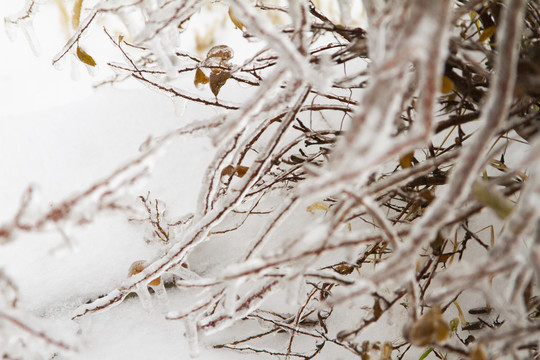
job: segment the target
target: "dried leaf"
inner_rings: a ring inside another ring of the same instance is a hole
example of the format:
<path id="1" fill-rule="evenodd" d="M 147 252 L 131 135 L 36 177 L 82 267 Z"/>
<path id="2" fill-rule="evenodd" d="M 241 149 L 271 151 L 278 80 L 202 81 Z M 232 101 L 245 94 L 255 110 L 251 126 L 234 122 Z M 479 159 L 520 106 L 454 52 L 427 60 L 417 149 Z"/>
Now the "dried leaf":
<path id="1" fill-rule="evenodd" d="M 327 211 L 329 210 L 329 206 L 323 202 L 315 202 L 307 207 L 306 210 L 307 211 L 311 213 L 315 212 L 313 211 L 316 210 L 320 210 Z"/>
<path id="2" fill-rule="evenodd" d="M 399 160 L 400 166 L 404 169 L 411 167 L 413 162 L 414 156 L 414 152 L 410 152 L 402 156 Z"/>
<path id="3" fill-rule="evenodd" d="M 80 21 L 80 17 L 82 6 L 82 4 L 84 0 L 75 0 L 75 2 L 73 8 L 72 23 L 72 27 L 73 29 L 77 29 L 79 25 Z"/>
<path id="4" fill-rule="evenodd" d="M 446 76 L 443 76 L 442 82 L 441 85 L 441 93 L 444 94 L 450 93 L 454 88 L 454 84 L 452 80 Z"/>
<path id="5" fill-rule="evenodd" d="M 246 174 L 249 169 L 249 167 L 243 166 L 238 166 L 236 171 L 235 175 L 241 178 Z"/>
<path id="6" fill-rule="evenodd" d="M 209 81 L 209 79 L 204 73 L 201 69 L 197 68 L 195 75 L 194 82 L 195 86 L 198 88 L 199 88 L 203 85 L 208 83 Z"/>
<path id="7" fill-rule="evenodd" d="M 466 325 L 468 323 L 458 302 L 456 301 L 453 302 L 456 307 L 456 308 L 458 311 L 458 315 L 462 325 L 462 327 Z"/>
<path id="8" fill-rule="evenodd" d="M 120 34 L 118 37 L 118 44 L 121 44 L 122 43 L 124 39 L 124 35 Z"/>
<path id="9" fill-rule="evenodd" d="M 347 275 L 351 274 L 354 270 L 354 268 L 352 265 L 346 264 L 338 264 L 333 267 L 334 270 L 343 275 Z"/>
<path id="10" fill-rule="evenodd" d="M 440 307 L 436 306 L 427 311 L 416 323 L 414 323 L 410 331 L 410 339 L 413 344 L 417 346 L 426 346 L 435 343 L 440 343 L 445 340 L 450 336 L 450 327 L 444 319 Z"/>
<path id="11" fill-rule="evenodd" d="M 218 58 L 222 61 L 227 61 L 234 57 L 234 52 L 229 46 L 225 45 L 218 45 L 214 46 L 208 51 L 206 59 L 214 58 Z"/>
<path id="12" fill-rule="evenodd" d="M 419 192 L 420 197 L 421 197 L 429 203 L 431 203 L 435 198 L 435 196 L 432 190 L 426 188 Z"/>
<path id="13" fill-rule="evenodd" d="M 480 344 L 474 348 L 470 354 L 469 360 L 487 360 L 488 358 L 483 346 Z"/>
<path id="14" fill-rule="evenodd" d="M 231 20 L 235 26 L 241 30 L 245 29 L 244 28 L 244 25 L 233 15 L 232 10 L 233 9 L 229 9 L 228 14 Z"/>
<path id="15" fill-rule="evenodd" d="M 495 25 L 494 25 L 485 29 L 482 33 L 479 38 L 480 43 L 481 42 L 485 41 L 490 38 L 495 34 L 497 26 Z"/>
<path id="16" fill-rule="evenodd" d="M 222 171 L 221 176 L 229 176 L 233 175 L 233 171 L 234 171 L 234 175 L 241 178 L 246 174 L 249 169 L 249 167 L 244 166 L 240 165 L 236 167 L 236 171 L 235 172 L 235 167 L 232 165 L 227 165 Z"/>
<path id="17" fill-rule="evenodd" d="M 130 267 L 128 272 L 128 276 L 133 276 L 141 272 L 148 266 L 147 262 L 143 260 L 139 260 L 132 263 Z M 158 286 L 161 282 L 161 278 L 159 277 L 150 282 L 149 285 L 152 286 Z"/>
<path id="18" fill-rule="evenodd" d="M 87 53 L 78 46 L 77 47 L 76 53 L 79 60 L 84 63 L 92 67 L 96 65 L 96 63 L 94 59 Z"/>
<path id="19" fill-rule="evenodd" d="M 215 72 L 213 71 L 210 75 L 209 81 L 210 83 L 210 87 L 211 89 L 213 94 L 217 97 L 219 92 L 221 88 L 232 75 L 230 72 L 226 71 Z"/>

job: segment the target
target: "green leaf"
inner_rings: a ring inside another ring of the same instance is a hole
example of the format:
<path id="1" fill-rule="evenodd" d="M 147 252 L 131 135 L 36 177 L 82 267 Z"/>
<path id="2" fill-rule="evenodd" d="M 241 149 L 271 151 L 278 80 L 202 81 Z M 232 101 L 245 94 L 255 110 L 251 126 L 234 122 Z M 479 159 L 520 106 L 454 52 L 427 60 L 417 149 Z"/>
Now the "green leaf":
<path id="1" fill-rule="evenodd" d="M 514 208 L 514 204 L 500 193 L 488 186 L 482 181 L 478 181 L 473 184 L 472 191 L 473 196 L 484 205 L 488 207 L 494 211 L 501 219 L 505 219 L 509 217 L 512 212 Z"/>
<path id="2" fill-rule="evenodd" d="M 425 352 L 420 356 L 418 360 L 422 360 L 426 358 L 434 349 L 433 347 L 428 347 L 430 348 L 427 348 Z"/>

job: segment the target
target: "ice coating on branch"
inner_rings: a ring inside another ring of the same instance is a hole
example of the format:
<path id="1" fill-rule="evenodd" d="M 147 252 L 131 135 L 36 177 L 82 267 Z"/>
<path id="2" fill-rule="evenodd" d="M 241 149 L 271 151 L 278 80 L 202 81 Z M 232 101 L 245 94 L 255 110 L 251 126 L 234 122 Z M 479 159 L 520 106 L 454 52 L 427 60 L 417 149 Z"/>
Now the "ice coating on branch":
<path id="1" fill-rule="evenodd" d="M 153 310 L 152 298 L 151 297 L 150 293 L 146 284 L 139 283 L 136 286 L 135 294 L 136 293 L 141 303 L 141 305 L 146 311 L 150 311 Z"/>
<path id="2" fill-rule="evenodd" d="M 17 31 L 21 31 L 24 35 L 27 42 L 35 56 L 38 56 L 41 52 L 39 41 L 36 36 L 33 25 L 34 17 L 38 10 L 38 3 L 33 0 L 26 0 L 23 9 L 18 14 L 4 18 L 4 21 L 6 33 L 9 39 L 13 41 L 16 35 L 15 35 Z"/>
<path id="3" fill-rule="evenodd" d="M 23 22 L 19 24 L 29 45 L 33 52 L 36 56 L 40 55 L 41 51 L 41 48 L 40 43 L 36 36 L 34 29 L 33 24 L 30 20 Z"/>
<path id="4" fill-rule="evenodd" d="M 185 99 L 180 98 L 176 97 L 171 98 L 172 101 L 174 106 L 175 112 L 176 117 L 181 118 L 184 114 L 187 104 L 187 100 Z"/>
<path id="5" fill-rule="evenodd" d="M 153 290 L 157 298 L 160 310 L 163 313 L 167 313 L 169 308 L 169 302 L 166 290 L 163 281 L 160 280 L 158 284 L 156 285 L 152 285 L 152 281 L 149 285 Z"/>
<path id="6" fill-rule="evenodd" d="M 191 358 L 196 358 L 200 355 L 199 344 L 198 334 L 197 323 L 196 317 L 193 315 L 189 315 L 184 321 L 184 325 L 185 331 L 184 335 L 188 343 L 189 349 L 189 354 Z"/>

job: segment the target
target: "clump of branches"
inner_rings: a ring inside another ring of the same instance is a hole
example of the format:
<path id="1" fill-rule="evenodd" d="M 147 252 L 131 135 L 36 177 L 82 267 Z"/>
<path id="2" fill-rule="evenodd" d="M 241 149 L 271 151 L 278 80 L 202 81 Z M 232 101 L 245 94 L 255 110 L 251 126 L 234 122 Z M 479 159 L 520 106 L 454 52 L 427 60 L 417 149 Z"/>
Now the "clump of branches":
<path id="1" fill-rule="evenodd" d="M 533 0 L 481 1 L 469 0 L 363 1 L 368 23 L 365 27 L 338 23 L 311 1 L 271 2 L 228 0 L 226 11 L 241 37 L 262 43 L 263 47 L 242 63 L 234 63 L 234 44 L 215 44 L 203 58 L 172 45 L 206 3 L 199 0 L 176 1 L 94 1 L 92 7 L 79 7 L 80 22 L 53 64 L 74 53 L 87 67 L 96 63 L 84 49 L 84 36 L 100 16 L 111 14 L 128 24 L 133 13 L 144 14 L 129 41 L 105 32 L 125 62 L 108 64 L 120 73 L 111 83 L 130 77 L 173 98 L 220 110 L 217 116 L 202 119 L 157 138 L 149 138 L 134 164 L 188 135 L 209 136 L 217 150 L 201 184 L 198 208 L 191 214 L 167 214 L 190 220 L 162 224 L 158 202 L 140 197 L 148 214 L 147 224 L 167 247 L 162 256 L 105 296 L 79 308 L 73 319 L 88 316 L 119 304 L 133 291 L 144 291 L 154 278 L 170 273 L 176 279 L 169 295 L 200 288 L 187 308 L 170 310 L 166 318 L 184 323 L 189 340 L 195 348 L 198 338 L 243 322 L 259 324 L 260 330 L 215 347 L 289 358 L 323 358 L 325 351 L 343 350 L 354 358 L 407 358 L 410 350 L 428 356 L 477 359 L 538 358 L 540 253 L 539 164 L 540 5 Z M 202 244 L 220 235 L 219 247 L 234 247 L 246 221 L 256 218 L 260 227 L 257 235 L 244 240 L 236 259 L 208 276 L 184 265 Z M 62 217 L 43 216 L 30 230 L 39 230 L 43 222 L 72 221 L 69 207 L 62 205 Z M 208 83 L 212 94 L 202 90 L 193 93 L 181 86 L 178 77 L 188 73 L 201 90 Z M 3 240 L 22 230 L 18 216 L 0 229 Z M 252 89 L 244 99 L 227 96 L 236 83 Z M 7 22 L 26 24 L 36 3 L 30 1 L 24 14 Z M 292 311 L 273 304 L 276 293 L 292 300 Z M 271 348 L 264 339 L 279 335 L 281 346 Z M 384 337 L 387 327 L 399 328 L 395 338 Z M 272 20 L 277 14 L 286 20 L 281 25 Z M 168 231 L 180 223 L 182 231 Z"/>

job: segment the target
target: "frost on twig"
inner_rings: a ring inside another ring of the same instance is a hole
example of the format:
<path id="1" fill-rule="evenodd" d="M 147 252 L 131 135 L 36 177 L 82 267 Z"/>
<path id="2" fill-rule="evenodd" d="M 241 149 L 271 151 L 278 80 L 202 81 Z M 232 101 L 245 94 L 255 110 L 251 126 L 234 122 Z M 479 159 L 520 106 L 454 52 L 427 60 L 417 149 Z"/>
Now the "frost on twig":
<path id="1" fill-rule="evenodd" d="M 427 0 L 403 2 L 363 1 L 368 24 L 364 28 L 343 13 L 335 15 L 319 1 L 298 0 L 287 2 L 237 0 L 206 5 L 219 13 L 242 40 L 257 41 L 262 46 L 241 62 L 234 44 L 212 44 L 202 57 L 182 48 L 181 35 L 198 12 L 207 11 L 203 1 L 99 1 L 93 9 L 82 10 L 79 27 L 54 61 L 72 51 L 100 14 L 113 14 L 126 23 L 129 13 L 144 13 L 138 26 L 131 25 L 133 42 L 105 33 L 124 62 L 108 63 L 120 75 L 112 83 L 131 77 L 149 87 L 200 108 L 212 107 L 216 114 L 144 143 L 145 154 L 188 135 L 208 136 L 217 149 L 198 190 L 199 200 L 193 215 L 165 213 L 160 201 L 141 196 L 145 223 L 163 252 L 105 296 L 76 309 L 74 319 L 119 306 L 129 293 L 137 291 L 144 307 L 153 308 L 149 289 L 157 278 L 173 278 L 169 288 L 153 288 L 157 298 L 171 306 L 167 299 L 190 292 L 188 305 L 168 312 L 165 318 L 182 322 L 194 355 L 200 338 L 247 321 L 259 330 L 216 345 L 220 349 L 293 358 L 324 358 L 336 350 L 353 357 L 408 358 L 408 351 L 426 355 L 481 359 L 495 356 L 538 357 L 540 262 L 538 192 L 538 64 L 540 12 L 536 2 L 521 0 L 495 1 Z M 122 171 L 57 207 L 62 219 L 78 220 L 72 213 L 83 199 L 99 210 L 103 195 L 140 177 L 121 175 L 142 167 L 144 154 Z M 56 213 L 26 219 L 28 203 L 25 199 L 13 221 L 0 227 L 0 238 L 12 240 L 20 231 L 39 231 Z M 216 257 L 225 251 L 231 256 L 199 271 L 193 261 Z M 271 348 L 264 340 L 271 336 L 283 336 L 282 349 Z M 235 96 L 234 86 L 247 86 L 246 96 Z M 190 74 L 189 87 L 175 77 Z M 341 11 L 352 11 L 347 1 L 339 1 Z"/>

